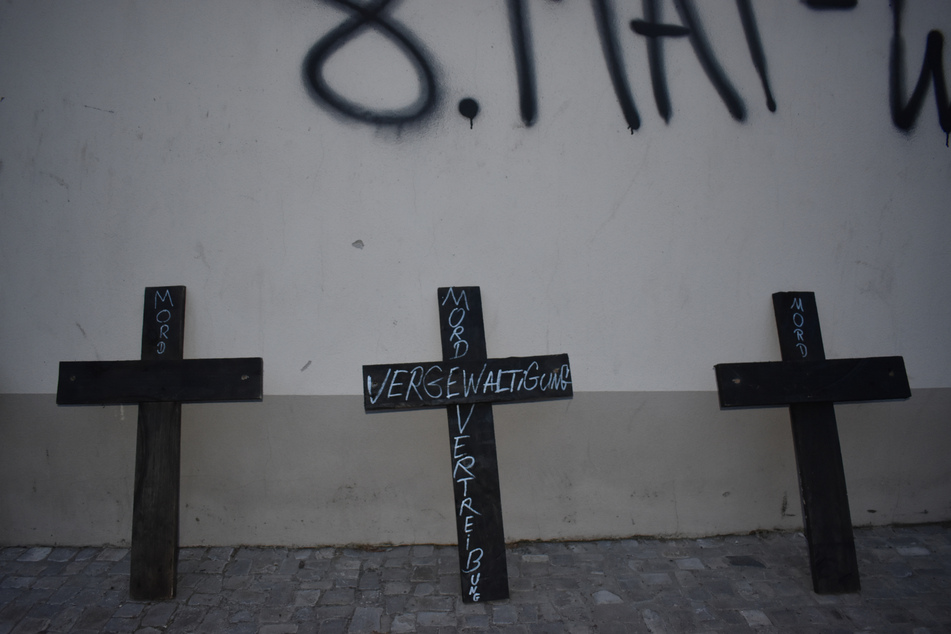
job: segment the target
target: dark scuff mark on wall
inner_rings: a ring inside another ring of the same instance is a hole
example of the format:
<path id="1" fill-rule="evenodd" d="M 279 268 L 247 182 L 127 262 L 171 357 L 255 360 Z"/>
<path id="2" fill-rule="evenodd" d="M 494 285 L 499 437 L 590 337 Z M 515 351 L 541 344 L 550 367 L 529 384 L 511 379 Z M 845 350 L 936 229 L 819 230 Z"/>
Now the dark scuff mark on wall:
<path id="1" fill-rule="evenodd" d="M 375 0 L 362 5 L 350 0 L 323 0 L 328 3 L 340 5 L 351 12 L 352 16 L 318 40 L 305 57 L 302 70 L 304 83 L 316 102 L 349 119 L 377 125 L 402 125 L 421 121 L 431 115 L 438 103 L 438 84 L 433 66 L 422 44 L 397 22 L 384 12 L 387 5 L 398 0 Z M 352 101 L 335 91 L 326 81 L 323 74 L 324 65 L 331 56 L 364 30 L 374 28 L 390 41 L 408 58 L 416 72 L 420 86 L 416 101 L 405 108 L 396 110 L 375 109 Z"/>

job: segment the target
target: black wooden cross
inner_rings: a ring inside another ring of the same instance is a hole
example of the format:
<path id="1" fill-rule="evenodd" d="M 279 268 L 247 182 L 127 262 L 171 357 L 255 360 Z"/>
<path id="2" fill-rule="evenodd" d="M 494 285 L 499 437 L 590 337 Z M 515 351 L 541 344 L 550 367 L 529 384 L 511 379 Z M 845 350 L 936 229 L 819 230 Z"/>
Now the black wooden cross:
<path id="1" fill-rule="evenodd" d="M 814 591 L 820 594 L 858 592 L 860 585 L 845 479 L 833 403 L 905 399 L 911 396 L 902 356 L 827 360 L 824 353 L 814 292 L 781 292 L 772 295 L 783 362 L 728 364 L 715 365 L 721 408 L 744 407 L 789 406 L 799 481 L 804 528 L 808 546 Z"/>
<path id="2" fill-rule="evenodd" d="M 533 401 L 573 396 L 568 354 L 487 359 L 480 289 L 476 287 L 438 288 L 438 294 L 443 362 L 363 366 L 365 411 L 404 409 L 445 406 L 448 414 L 451 459 L 462 595 L 466 603 L 504 599 L 509 596 L 502 515 L 492 410 L 492 403 Z"/>
<path id="3" fill-rule="evenodd" d="M 179 515 L 181 402 L 260 401 L 263 395 L 263 362 L 261 358 L 183 359 L 185 286 L 146 287 L 142 337 L 141 361 L 60 362 L 57 405 L 138 404 L 138 417 L 131 548 L 130 597 L 139 600 L 174 598 L 176 591 Z"/>

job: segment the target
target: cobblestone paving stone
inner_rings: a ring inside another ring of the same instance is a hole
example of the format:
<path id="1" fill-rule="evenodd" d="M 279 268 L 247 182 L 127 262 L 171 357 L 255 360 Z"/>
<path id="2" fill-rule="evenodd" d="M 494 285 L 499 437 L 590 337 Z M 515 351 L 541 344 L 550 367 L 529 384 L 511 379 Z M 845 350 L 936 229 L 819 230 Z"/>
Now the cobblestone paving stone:
<path id="1" fill-rule="evenodd" d="M 380 549 L 328 548 L 183 548 L 180 553 L 178 593 L 174 600 L 143 602 L 128 599 L 129 553 L 120 548 L 8 547 L 0 549 L 0 634 L 27 632 L 222 632 L 271 634 L 405 632 L 646 633 L 699 632 L 951 632 L 951 525 L 860 528 L 855 533 L 862 584 L 861 593 L 820 597 L 812 592 L 805 541 L 801 533 L 776 533 L 678 540 L 635 539 L 589 542 L 521 543 L 507 549 L 511 598 L 482 605 L 461 602 L 457 553 L 454 546 L 415 545 Z"/>

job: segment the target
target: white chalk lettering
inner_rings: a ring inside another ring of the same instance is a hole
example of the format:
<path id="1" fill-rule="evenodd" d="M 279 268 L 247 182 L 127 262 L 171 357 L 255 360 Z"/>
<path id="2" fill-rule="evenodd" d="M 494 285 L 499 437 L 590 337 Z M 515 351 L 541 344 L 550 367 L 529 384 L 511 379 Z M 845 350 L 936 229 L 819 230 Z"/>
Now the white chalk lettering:
<path id="1" fill-rule="evenodd" d="M 476 515 L 481 515 L 481 513 L 475 510 L 472 506 L 472 501 L 471 497 L 465 497 L 460 505 L 459 514 L 460 518 L 463 514 L 463 510 L 467 510 Z"/>
<path id="2" fill-rule="evenodd" d="M 474 474 L 470 470 L 475 464 L 475 458 L 469 455 L 464 455 L 464 456 L 456 460 L 453 471 L 453 478 L 457 480 L 457 474 L 460 469 L 466 473 L 471 479 L 474 478 Z"/>
<path id="3" fill-rule="evenodd" d="M 167 302 L 170 306 L 174 307 L 174 304 L 169 289 L 165 289 L 163 297 L 160 291 L 156 291 L 154 298 L 154 303 L 153 308 L 157 308 L 159 302 L 163 303 Z"/>
<path id="4" fill-rule="evenodd" d="M 160 324 L 159 329 L 159 341 L 157 342 L 156 349 L 157 354 L 163 355 L 167 348 L 167 344 L 163 339 L 168 340 L 169 326 L 167 322 L 171 321 L 172 315 L 168 309 L 163 309 L 156 314 L 156 321 Z M 164 296 L 160 291 L 156 291 L 153 300 L 153 308 L 157 308 L 160 302 L 163 304 L 167 302 L 169 306 L 175 307 L 169 289 L 164 289 Z"/>
<path id="5" fill-rule="evenodd" d="M 444 306 L 451 298 L 454 305 L 458 306 L 461 301 L 464 305 L 467 310 L 469 308 L 465 291 L 462 291 L 458 297 L 456 296 L 454 288 L 450 287 L 447 292 L 446 296 L 443 301 Z"/>
<path id="6" fill-rule="evenodd" d="M 370 400 L 371 404 L 376 403 L 380 396 L 381 396 L 389 378 L 392 371 L 388 369 L 386 375 L 380 385 L 380 388 L 375 397 L 373 395 L 373 384 L 371 376 L 367 376 L 367 391 L 370 396 Z"/>
<path id="7" fill-rule="evenodd" d="M 457 412 L 457 425 L 459 434 L 463 434 L 470 420 L 474 410 L 475 406 L 470 404 L 469 411 L 464 424 L 462 420 L 461 407 L 462 406 L 458 405 L 456 406 Z"/>
<path id="8" fill-rule="evenodd" d="M 570 379 L 570 366 L 567 364 L 562 364 L 560 371 L 560 385 L 562 390 L 566 390 L 572 383 Z"/>
<path id="9" fill-rule="evenodd" d="M 419 389 L 423 376 L 423 370 L 422 366 L 416 366 L 411 371 L 406 393 L 406 400 L 409 400 L 410 396 L 410 391 L 415 391 L 417 399 L 422 399 Z"/>
<path id="10" fill-rule="evenodd" d="M 498 392 L 499 385 L 497 381 L 493 381 L 494 372 L 490 371 L 487 378 L 483 385 L 482 393 L 488 393 L 492 387 L 492 392 Z"/>
<path id="11" fill-rule="evenodd" d="M 524 374 L 519 384 L 519 390 L 524 389 L 528 391 L 534 390 L 537 386 L 538 381 L 536 376 L 529 374 L 533 370 L 537 370 L 539 366 L 536 361 L 532 361 L 524 372 Z"/>
<path id="12" fill-rule="evenodd" d="M 449 325 L 452 329 L 449 340 L 454 349 L 454 355 L 451 360 L 461 358 L 467 354 L 469 347 L 467 340 L 463 338 L 464 328 L 462 324 L 467 314 L 467 310 L 457 306 L 450 313 L 447 320 Z"/>
<path id="13" fill-rule="evenodd" d="M 426 370 L 425 374 L 426 384 L 425 388 L 426 393 L 429 398 L 440 398 L 442 395 L 442 389 L 438 386 L 439 377 L 431 381 L 430 382 L 429 375 L 431 371 L 441 372 L 442 368 L 438 365 L 434 365 Z M 435 385 L 438 391 L 434 394 L 429 390 Z"/>
<path id="14" fill-rule="evenodd" d="M 467 562 L 467 568 L 463 570 L 464 574 L 470 574 L 481 568 L 481 560 L 484 554 L 483 548 L 476 548 L 468 553 Z"/>
<path id="15" fill-rule="evenodd" d="M 398 375 L 401 373 L 405 374 L 408 371 L 404 370 L 397 370 L 399 369 L 393 371 L 393 375 L 391 380 L 389 389 L 387 393 L 387 397 L 390 398 L 399 397 L 401 393 L 398 390 L 394 395 L 394 388 L 399 387 L 403 385 L 403 383 L 397 381 Z"/>
<path id="16" fill-rule="evenodd" d="M 806 321 L 803 314 L 804 310 L 801 297 L 795 297 L 790 308 L 797 311 L 793 313 L 792 318 L 795 329 L 793 331 L 799 343 L 795 344 L 800 353 L 802 358 L 806 358 L 809 350 L 804 342 L 804 335 L 802 327 Z"/>
<path id="17" fill-rule="evenodd" d="M 470 393 L 475 394 L 478 390 L 478 386 L 481 382 L 486 369 L 486 364 L 483 365 L 481 370 L 477 377 L 474 373 L 470 373 L 467 380 L 465 370 L 463 370 L 463 384 L 464 394 L 468 397 Z M 490 373 L 490 379 L 491 377 L 491 371 Z"/>
<path id="18" fill-rule="evenodd" d="M 466 454 L 459 454 L 460 450 L 464 449 L 464 443 L 461 442 L 462 440 L 471 437 L 467 435 L 462 435 L 454 437 L 454 446 L 453 457 L 457 459 L 461 458 Z"/>
<path id="19" fill-rule="evenodd" d="M 452 380 L 452 375 L 454 371 L 460 370 L 461 369 L 457 366 L 450 368 L 448 375 L 446 379 L 446 397 L 451 398 L 459 395 L 459 392 L 451 392 L 451 386 L 458 382 Z"/>
<path id="20" fill-rule="evenodd" d="M 535 391 L 565 391 L 571 387 L 570 368 L 567 362 L 555 368 L 542 371 L 538 362 L 533 360 L 525 367 L 505 366 L 502 360 L 489 360 L 474 367 L 452 366 L 447 369 L 438 364 L 404 365 L 392 367 L 381 367 L 367 375 L 366 392 L 371 404 L 391 401 L 414 402 L 460 398 L 486 400 L 485 396 L 511 394 L 515 397 Z M 169 331 L 161 335 L 159 339 L 167 339 Z"/>
<path id="21" fill-rule="evenodd" d="M 470 588 L 468 593 L 472 598 L 474 602 L 478 602 L 480 599 L 480 594 L 477 587 L 480 579 L 480 573 L 477 573 L 470 576 Z"/>
<path id="22" fill-rule="evenodd" d="M 479 547 L 473 547 L 473 534 L 475 530 L 475 517 L 481 515 L 474 507 L 473 501 L 468 492 L 468 482 L 476 479 L 472 470 L 476 463 L 475 457 L 468 454 L 466 441 L 472 437 L 465 433 L 475 410 L 475 405 L 469 405 L 465 416 L 461 405 L 456 405 L 456 427 L 459 433 L 452 436 L 452 456 L 454 460 L 453 475 L 456 499 L 461 500 L 458 512 L 462 522 L 462 532 L 465 536 L 464 545 L 468 569 L 463 571 L 463 579 L 468 578 L 469 587 L 468 593 L 474 602 L 481 598 L 478 585 L 482 576 L 476 571 L 481 565 L 484 550 Z"/>

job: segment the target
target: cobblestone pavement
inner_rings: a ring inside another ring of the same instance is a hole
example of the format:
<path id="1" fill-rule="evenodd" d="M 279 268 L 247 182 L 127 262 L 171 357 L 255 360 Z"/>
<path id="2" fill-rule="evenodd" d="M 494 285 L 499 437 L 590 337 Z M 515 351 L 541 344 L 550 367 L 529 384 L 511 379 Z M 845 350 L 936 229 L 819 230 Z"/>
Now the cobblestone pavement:
<path id="1" fill-rule="evenodd" d="M 516 544 L 507 548 L 511 599 L 485 604 L 465 604 L 461 601 L 456 547 L 416 545 L 381 549 L 325 548 L 183 548 L 180 554 L 178 596 L 170 601 L 139 602 L 128 599 L 129 549 L 42 547 L 0 549 L 0 632 L 259 632 L 269 634 L 324 632 L 696 632 L 951 632 L 951 525 L 861 528 L 855 533 L 863 590 L 857 594 L 822 596 L 812 593 L 805 541 L 800 532 L 673 540 L 636 539 L 590 542 Z"/>

